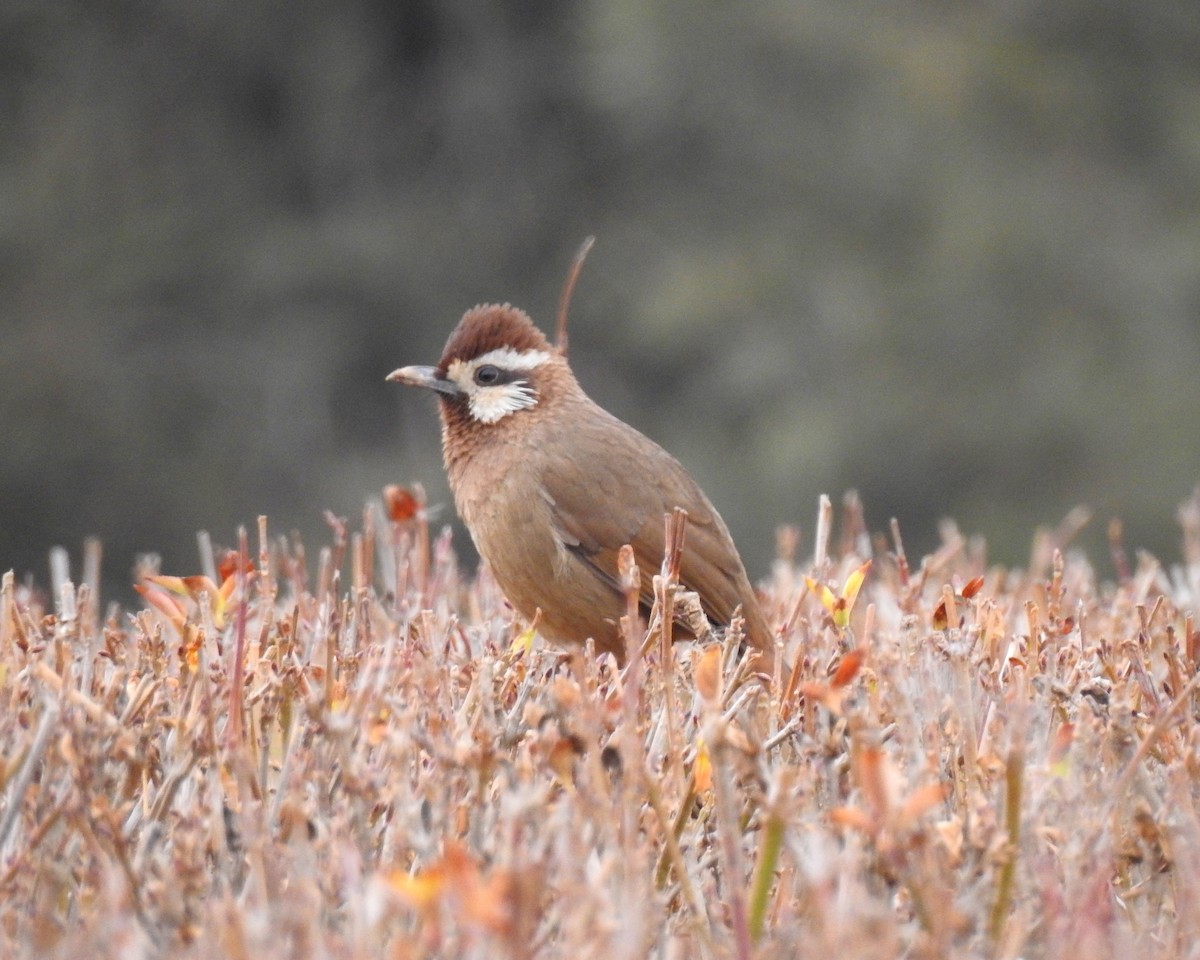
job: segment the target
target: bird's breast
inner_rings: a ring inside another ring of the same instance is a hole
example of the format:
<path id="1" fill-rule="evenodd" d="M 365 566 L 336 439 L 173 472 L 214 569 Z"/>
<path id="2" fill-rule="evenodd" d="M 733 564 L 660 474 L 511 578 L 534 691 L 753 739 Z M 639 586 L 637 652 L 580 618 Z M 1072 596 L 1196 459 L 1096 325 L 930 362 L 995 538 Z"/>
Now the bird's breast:
<path id="1" fill-rule="evenodd" d="M 550 503 L 546 498 L 535 460 L 537 451 L 526 444 L 500 441 L 492 444 L 465 463 L 448 464 L 450 482 L 457 509 L 481 556 L 488 561 L 501 585 L 520 576 L 542 579 L 552 573 L 562 549 L 553 524 Z"/>
<path id="2" fill-rule="evenodd" d="M 485 460 L 478 460 L 449 475 L 457 509 L 481 557 L 487 561 L 500 588 L 514 608 L 529 621 L 541 610 L 540 631 L 549 638 L 579 644 L 591 635 L 606 650 L 615 644 L 614 620 L 621 615 L 620 596 L 570 549 L 579 545 L 562 526 L 546 484 L 544 448 L 535 443 L 498 445 Z"/>

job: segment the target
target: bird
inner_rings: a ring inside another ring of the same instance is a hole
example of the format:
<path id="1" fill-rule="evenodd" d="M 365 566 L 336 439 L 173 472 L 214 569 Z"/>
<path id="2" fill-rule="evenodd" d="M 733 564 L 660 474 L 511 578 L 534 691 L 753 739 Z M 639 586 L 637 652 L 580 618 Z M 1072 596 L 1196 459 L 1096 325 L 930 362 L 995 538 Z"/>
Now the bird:
<path id="1" fill-rule="evenodd" d="M 754 671 L 769 678 L 774 665 L 775 640 L 726 524 L 690 473 L 660 445 L 595 403 L 582 389 L 565 355 L 565 311 L 560 317 L 559 347 L 550 343 L 528 314 L 506 302 L 468 309 L 450 335 L 437 366 L 404 366 L 387 375 L 387 381 L 430 390 L 438 398 L 444 464 L 455 505 L 478 551 L 510 605 L 546 639 L 565 646 L 593 641 L 597 652 L 610 652 L 622 664 L 626 646 L 618 621 L 627 610 L 617 565 L 622 545 L 631 545 L 640 576 L 639 606 L 644 617 L 653 605 L 653 576 L 661 570 L 665 543 L 664 516 L 679 507 L 686 511 L 686 534 L 679 565 L 679 585 L 697 594 L 704 613 L 713 626 L 726 627 L 740 608 L 746 642 L 757 654 Z M 682 624 L 673 626 L 672 635 L 692 635 Z"/>

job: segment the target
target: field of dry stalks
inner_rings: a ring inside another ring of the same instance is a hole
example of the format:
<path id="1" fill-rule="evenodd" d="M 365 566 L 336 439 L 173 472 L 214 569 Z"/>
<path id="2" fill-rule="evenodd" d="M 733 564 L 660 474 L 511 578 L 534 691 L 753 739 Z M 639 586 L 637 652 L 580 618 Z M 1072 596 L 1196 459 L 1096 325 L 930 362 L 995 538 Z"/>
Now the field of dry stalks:
<path id="1" fill-rule="evenodd" d="M 946 527 L 941 550 L 922 560 L 905 557 L 898 530 L 871 539 L 853 497 L 838 512 L 824 509 L 807 544 L 785 530 L 764 597 L 792 670 L 767 687 L 747 675 L 735 639 L 663 650 L 659 623 L 629 624 L 630 666 L 549 647 L 514 621 L 491 580 L 461 578 L 447 535 L 430 537 L 420 499 L 394 490 L 351 528 L 331 520 L 331 544 L 314 556 L 261 524 L 230 553 L 203 548 L 195 570 L 139 571 L 140 611 L 97 610 L 98 548 L 90 548 L 76 585 L 62 562 L 44 591 L 6 576 L 0 594 L 0 957 L 370 958 L 1193 957 L 1200 942 L 1200 845 L 1196 606 L 1200 593 L 1200 498 L 1182 507 L 1182 558 L 1127 557 L 1114 527 L 1109 557 L 1086 559 L 1068 547 L 1080 516 L 1035 536 L 1028 570 L 989 569 L 981 545 Z"/>

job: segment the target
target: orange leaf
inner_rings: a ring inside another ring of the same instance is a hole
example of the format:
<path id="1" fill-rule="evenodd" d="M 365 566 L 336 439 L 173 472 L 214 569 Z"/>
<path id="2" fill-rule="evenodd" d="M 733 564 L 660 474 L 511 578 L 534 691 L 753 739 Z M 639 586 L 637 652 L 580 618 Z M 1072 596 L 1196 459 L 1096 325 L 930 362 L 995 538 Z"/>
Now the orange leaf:
<path id="1" fill-rule="evenodd" d="M 942 801 L 945 796 L 945 787 L 939 783 L 931 783 L 917 789 L 910 793 L 901 808 L 899 815 L 899 824 L 908 825 L 915 821 L 924 813 Z"/>
<path id="2" fill-rule="evenodd" d="M 847 653 L 842 659 L 831 681 L 831 686 L 836 689 L 844 687 L 851 682 L 858 673 L 865 659 L 865 650 L 860 647 Z"/>
<path id="3" fill-rule="evenodd" d="M 699 657 L 696 663 L 694 675 L 697 690 L 702 698 L 710 705 L 718 701 L 720 696 L 721 674 L 721 650 L 718 645 L 714 644 L 707 647 Z"/>
<path id="4" fill-rule="evenodd" d="M 228 582 L 231 578 L 235 579 L 239 568 L 239 552 L 232 549 L 226 549 L 222 555 L 217 567 L 218 578 L 224 583 Z M 252 561 L 247 557 L 246 562 L 240 565 L 243 572 L 248 574 L 253 572 L 254 566 Z"/>
<path id="5" fill-rule="evenodd" d="M 237 587 L 238 576 L 236 572 L 224 579 L 219 590 L 217 595 L 223 605 L 227 603 L 234 593 Z M 253 576 L 253 571 L 244 571 L 247 584 Z"/>
<path id="6" fill-rule="evenodd" d="M 172 596 L 159 590 L 153 590 L 140 584 L 135 584 L 134 588 L 145 600 L 152 607 L 165 616 L 173 627 L 182 635 L 187 621 L 186 610 L 181 603 Z"/>
<path id="7" fill-rule="evenodd" d="M 820 704 L 835 715 L 841 715 L 841 707 L 846 692 L 840 688 L 835 689 L 832 685 L 820 683 L 802 683 L 797 686 L 798 692 L 806 698 Z"/>
<path id="8" fill-rule="evenodd" d="M 393 522 L 402 523 L 412 520 L 416 515 L 420 506 L 419 500 L 409 489 L 396 485 L 387 485 L 383 491 L 383 496 L 386 513 Z"/>
<path id="9" fill-rule="evenodd" d="M 1053 743 L 1051 747 L 1051 758 L 1057 760 L 1071 745 L 1073 741 L 1075 732 L 1075 724 L 1068 722 L 1062 724 L 1056 732 Z"/>
<path id="10" fill-rule="evenodd" d="M 512 917 L 511 902 L 513 885 L 511 875 L 507 870 L 495 870 L 486 881 L 476 883 L 467 895 L 463 897 L 463 905 L 467 917 L 477 925 L 495 934 L 504 935 L 510 932 L 512 925 Z"/>
<path id="11" fill-rule="evenodd" d="M 206 593 L 211 601 L 218 595 L 219 591 L 211 579 L 204 575 L 196 575 L 183 578 L 179 578 L 192 598 L 198 600 L 202 593 Z"/>
<path id="12" fill-rule="evenodd" d="M 551 746 L 547 760 L 548 764 L 556 779 L 565 787 L 572 788 L 574 783 L 574 765 L 578 752 L 569 738 L 560 738 Z"/>
<path id="13" fill-rule="evenodd" d="M 694 785 L 697 792 L 702 793 L 711 790 L 713 785 L 711 758 L 703 738 L 698 741 L 697 749 L 692 772 Z"/>
<path id="14" fill-rule="evenodd" d="M 1049 760 L 1052 767 L 1059 767 L 1064 761 L 1074 740 L 1075 728 L 1073 723 L 1068 722 L 1062 724 L 1056 731 L 1049 750 Z"/>
<path id="15" fill-rule="evenodd" d="M 893 779 L 890 762 L 882 749 L 875 747 L 863 747 L 855 752 L 853 764 L 857 784 L 876 822 L 882 822 L 887 814 L 890 804 L 889 782 Z"/>
<path id="16" fill-rule="evenodd" d="M 484 928 L 497 933 L 506 933 L 511 925 L 509 903 L 510 879 L 505 871 L 498 871 L 490 878 L 483 878 L 476 862 L 461 844 L 448 842 L 441 861 L 448 889 L 460 904 L 467 919 Z"/>
<path id="17" fill-rule="evenodd" d="M 848 827 L 866 833 L 875 833 L 877 825 L 875 821 L 861 809 L 853 807 L 837 807 L 830 812 L 830 817 L 834 824 L 841 827 Z"/>
<path id="18" fill-rule="evenodd" d="M 364 724 L 366 731 L 366 741 L 369 746 L 377 746 L 384 742 L 390 728 L 390 710 L 381 707 L 377 712 L 367 717 Z"/>
<path id="19" fill-rule="evenodd" d="M 181 631 L 182 637 L 182 643 L 179 649 L 179 654 L 182 660 L 186 662 L 189 669 L 194 670 L 198 668 L 203 636 L 203 632 L 193 625 L 184 627 Z"/>
<path id="20" fill-rule="evenodd" d="M 564 715 L 569 715 L 579 710 L 584 697 L 583 693 L 578 683 L 572 678 L 565 676 L 558 676 L 551 684 L 548 691 L 559 710 Z"/>
<path id="21" fill-rule="evenodd" d="M 429 911 L 435 904 L 445 885 L 445 878 L 440 864 L 436 864 L 432 867 L 414 875 L 401 870 L 392 871 L 385 877 L 389 886 L 413 907 L 423 912 Z"/>

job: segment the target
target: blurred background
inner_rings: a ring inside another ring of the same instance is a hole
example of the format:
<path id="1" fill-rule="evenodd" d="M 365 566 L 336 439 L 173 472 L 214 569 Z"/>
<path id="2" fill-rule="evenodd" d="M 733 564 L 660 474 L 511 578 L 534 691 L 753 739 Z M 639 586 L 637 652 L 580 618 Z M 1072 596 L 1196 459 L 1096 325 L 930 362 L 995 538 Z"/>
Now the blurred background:
<path id="1" fill-rule="evenodd" d="M 1033 531 L 1084 503 L 1097 514 L 1081 541 L 1109 577 L 1103 530 L 1111 516 L 1123 518 L 1127 545 L 1178 558 L 1176 508 L 1200 479 L 1200 26 L 1194 0 L 945 2 L 589 0 L 206 0 L 4 0 L 0 23 L 0 566 L 45 582 L 47 548 L 103 538 L 106 590 L 126 599 L 135 555 L 158 551 L 168 572 L 197 573 L 196 530 L 226 544 L 264 512 L 277 533 L 302 530 L 311 549 L 328 541 L 322 510 L 356 518 L 384 484 L 422 482 L 456 525 L 442 473 L 434 401 L 382 381 L 399 364 L 434 362 L 461 312 L 481 300 L 512 300 L 549 328 L 570 258 L 587 233 L 599 238 L 575 293 L 570 342 L 577 376 L 597 400 L 665 445 L 690 468 L 725 515 L 755 578 L 768 572 L 777 524 L 799 523 L 808 549 L 818 494 L 859 489 L 872 530 L 898 516 L 913 560 L 935 545 L 941 516 L 986 537 L 995 562 L 1025 563 Z"/>

